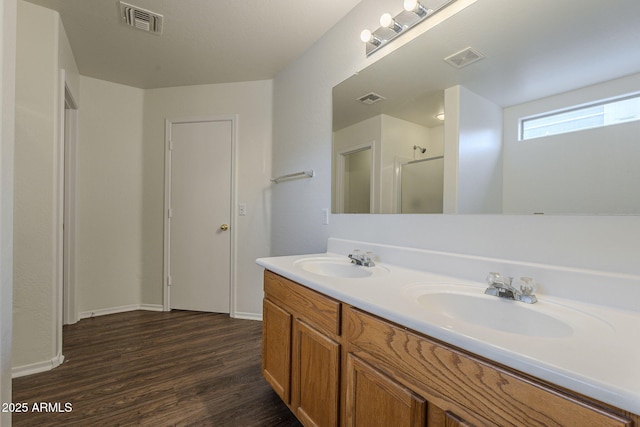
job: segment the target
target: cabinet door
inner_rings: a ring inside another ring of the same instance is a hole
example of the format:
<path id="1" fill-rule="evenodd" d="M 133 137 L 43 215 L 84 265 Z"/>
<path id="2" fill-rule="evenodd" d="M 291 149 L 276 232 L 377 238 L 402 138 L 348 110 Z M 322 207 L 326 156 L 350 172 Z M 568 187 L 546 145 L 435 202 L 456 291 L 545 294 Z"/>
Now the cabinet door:
<path id="1" fill-rule="evenodd" d="M 339 411 L 339 389 L 340 345 L 301 320 L 295 319 L 294 324 L 292 372 L 292 405 L 294 412 L 305 426 L 337 426 Z"/>
<path id="2" fill-rule="evenodd" d="M 382 427 L 393 426 L 425 426 L 427 402 L 407 388 L 395 382 L 390 378 L 352 354 L 347 355 L 345 426 L 354 426 L 371 427 L 378 426 Z"/>
<path id="3" fill-rule="evenodd" d="M 444 422 L 445 427 L 471 427 L 471 424 L 469 424 L 461 418 L 449 411 L 445 411 L 444 414 L 445 424 Z"/>
<path id="4" fill-rule="evenodd" d="M 291 339 L 292 315 L 265 298 L 263 302 L 262 349 L 262 370 L 263 376 L 285 403 L 290 404 L 290 384 L 291 362 Z"/>

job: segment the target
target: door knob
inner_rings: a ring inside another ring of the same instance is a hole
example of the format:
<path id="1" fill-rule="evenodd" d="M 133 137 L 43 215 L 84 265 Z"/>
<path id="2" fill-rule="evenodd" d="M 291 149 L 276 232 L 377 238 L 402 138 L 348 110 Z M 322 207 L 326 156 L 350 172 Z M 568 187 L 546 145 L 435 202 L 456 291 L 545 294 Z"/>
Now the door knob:
<path id="1" fill-rule="evenodd" d="M 225 231 L 229 229 L 229 225 L 227 224 L 223 224 L 219 226 L 220 230 Z"/>

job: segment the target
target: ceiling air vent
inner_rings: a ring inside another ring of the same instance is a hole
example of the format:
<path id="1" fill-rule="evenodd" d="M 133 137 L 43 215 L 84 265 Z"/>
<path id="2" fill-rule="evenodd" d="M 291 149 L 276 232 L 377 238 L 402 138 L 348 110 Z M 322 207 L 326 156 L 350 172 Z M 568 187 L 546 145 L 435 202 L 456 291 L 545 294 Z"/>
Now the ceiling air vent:
<path id="1" fill-rule="evenodd" d="M 460 69 L 484 58 L 482 54 L 470 47 L 468 47 L 454 54 L 444 58 L 445 61 L 456 68 Z"/>
<path id="2" fill-rule="evenodd" d="M 120 15 L 122 20 L 125 24 L 140 30 L 159 35 L 162 34 L 162 30 L 163 16 L 159 14 L 122 2 L 119 2 L 120 8 Z"/>
<path id="3" fill-rule="evenodd" d="M 364 104 L 369 105 L 371 105 L 375 103 L 387 99 L 373 92 L 368 93 L 368 94 L 358 98 L 357 100 Z"/>

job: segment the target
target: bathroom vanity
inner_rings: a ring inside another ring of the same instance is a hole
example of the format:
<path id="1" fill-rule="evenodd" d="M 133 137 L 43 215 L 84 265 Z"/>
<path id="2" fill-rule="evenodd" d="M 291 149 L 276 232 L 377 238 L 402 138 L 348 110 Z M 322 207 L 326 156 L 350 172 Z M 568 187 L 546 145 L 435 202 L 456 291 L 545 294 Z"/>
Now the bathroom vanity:
<path id="1" fill-rule="evenodd" d="M 417 426 L 515 425 L 526 426 L 640 426 L 635 405 L 639 406 L 640 394 L 620 392 L 615 384 L 598 395 L 602 387 L 596 373 L 581 370 L 585 364 L 576 358 L 574 372 L 565 372 L 563 359 L 544 356 L 568 351 L 562 342 L 580 339 L 579 327 L 583 320 L 575 324 L 568 320 L 569 336 L 553 323 L 550 330 L 528 330 L 525 334 L 530 346 L 519 347 L 517 334 L 508 330 L 493 331 L 494 340 L 483 335 L 486 325 L 464 327 L 451 318 L 429 329 L 435 318 L 420 318 L 423 307 L 406 303 L 417 295 L 424 295 L 425 276 L 416 281 L 421 274 L 392 265 L 378 265 L 372 268 L 353 266 L 333 253 L 313 256 L 265 258 L 257 261 L 264 269 L 264 291 L 262 371 L 267 381 L 304 425 Z M 468 286 L 473 292 L 476 288 L 460 279 L 430 276 L 431 281 L 447 285 L 447 291 L 438 290 L 438 294 L 454 295 L 456 286 Z M 574 353 L 562 357 L 582 357 L 592 361 L 588 348 L 573 348 Z M 632 387 L 639 374 L 637 370 L 625 373 Z M 601 362 L 625 365 L 626 355 L 620 355 L 620 359 Z M 594 375 L 592 387 L 579 385 L 586 382 L 585 375 Z M 544 302 L 535 310 L 546 311 Z M 385 285 L 393 290 L 385 294 Z"/>

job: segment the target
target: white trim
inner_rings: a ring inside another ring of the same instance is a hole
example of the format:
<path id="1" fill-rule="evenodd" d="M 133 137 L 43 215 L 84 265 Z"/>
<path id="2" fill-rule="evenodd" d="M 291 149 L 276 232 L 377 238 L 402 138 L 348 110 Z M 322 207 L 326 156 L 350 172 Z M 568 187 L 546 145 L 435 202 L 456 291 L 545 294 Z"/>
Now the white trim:
<path id="1" fill-rule="evenodd" d="M 171 191 L 170 192 L 171 163 L 171 152 L 170 148 L 171 134 L 171 128 L 173 121 L 165 118 L 165 156 L 164 179 L 164 193 L 163 216 L 163 311 L 170 311 L 170 306 L 169 270 L 170 261 L 169 250 L 170 246 L 169 221 L 170 197 Z"/>
<path id="2" fill-rule="evenodd" d="M 390 213 L 398 214 L 402 213 L 401 203 L 402 177 L 402 167 L 414 159 L 402 156 L 395 156 L 394 160 L 393 179 L 393 186 L 394 190 L 392 196 L 392 204 L 394 211 Z"/>
<path id="3" fill-rule="evenodd" d="M 239 115 L 230 115 L 231 125 L 232 130 L 231 165 L 231 189 L 230 200 L 231 206 L 230 219 L 231 223 L 230 260 L 230 289 L 229 314 L 231 318 L 236 317 L 237 286 L 237 240 L 238 234 L 235 229 L 240 222 L 235 220 L 238 216 L 237 193 L 238 172 L 237 161 L 238 157 L 237 152 L 237 140 L 239 123 Z"/>
<path id="4" fill-rule="evenodd" d="M 79 313 L 79 320 L 100 316 L 121 313 L 139 310 L 160 312 L 163 311 L 163 306 L 154 304 L 133 304 L 130 305 L 115 307 L 92 310 Z"/>
<path id="5" fill-rule="evenodd" d="M 163 311 L 170 311 L 170 302 L 169 273 L 170 257 L 169 252 L 170 244 L 169 213 L 170 205 L 171 163 L 171 152 L 170 148 L 172 120 L 165 119 L 165 156 L 164 179 L 164 193 L 163 216 Z"/>
<path id="6" fill-rule="evenodd" d="M 12 368 L 12 378 L 16 378 L 34 374 L 44 372 L 51 370 L 60 365 L 64 362 L 64 356 L 59 352 L 58 355 L 51 359 L 47 361 L 39 362 L 27 365 L 15 367 Z"/>
<path id="7" fill-rule="evenodd" d="M 262 313 L 257 313 L 239 312 L 235 312 L 235 315 L 230 317 L 232 317 L 238 319 L 262 321 L 263 319 Z"/>
<path id="8" fill-rule="evenodd" d="M 164 254 L 163 273 L 163 311 L 170 311 L 170 288 L 168 283 L 170 259 L 169 255 L 170 235 L 170 225 L 168 214 L 170 207 L 170 200 L 171 190 L 170 186 L 171 168 L 171 126 L 175 123 L 190 123 L 224 121 L 230 121 L 232 130 L 231 141 L 231 182 L 230 197 L 231 209 L 229 221 L 230 241 L 230 266 L 229 313 L 230 317 L 236 317 L 235 309 L 236 305 L 237 255 L 237 234 L 235 229 L 237 213 L 237 146 L 238 124 L 238 115 L 218 115 L 214 116 L 202 116 L 165 119 L 165 168 L 164 175 L 165 181 L 163 221 L 164 225 L 163 250 Z"/>
<path id="9" fill-rule="evenodd" d="M 140 304 L 138 309 L 140 310 L 149 311 L 161 312 L 165 310 L 163 310 L 163 306 L 159 304 Z"/>
<path id="10" fill-rule="evenodd" d="M 63 260 L 64 264 L 63 277 L 63 290 L 62 294 L 63 300 L 63 324 L 72 324 L 78 321 L 75 286 L 76 236 L 77 190 L 77 154 L 78 132 L 78 120 L 79 116 L 78 105 L 65 82 L 64 91 L 65 111 L 63 112 L 64 126 L 64 141 L 63 145 L 64 153 L 64 221 Z"/>
<path id="11" fill-rule="evenodd" d="M 64 69 L 60 69 L 59 76 L 57 107 L 58 120 L 53 124 L 56 130 L 54 175 L 53 180 L 54 207 L 53 218 L 53 245 L 52 252 L 54 256 L 53 273 L 54 280 L 53 285 L 52 311 L 54 318 L 51 326 L 53 330 L 51 334 L 55 337 L 54 350 L 56 354 L 61 354 L 62 348 L 63 304 L 63 275 L 64 253 L 63 249 L 64 237 L 63 229 L 64 217 L 64 130 L 65 119 L 64 115 L 66 78 Z"/>

